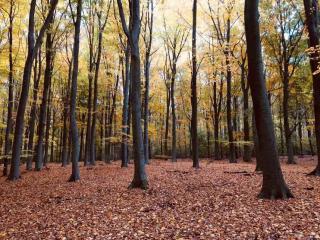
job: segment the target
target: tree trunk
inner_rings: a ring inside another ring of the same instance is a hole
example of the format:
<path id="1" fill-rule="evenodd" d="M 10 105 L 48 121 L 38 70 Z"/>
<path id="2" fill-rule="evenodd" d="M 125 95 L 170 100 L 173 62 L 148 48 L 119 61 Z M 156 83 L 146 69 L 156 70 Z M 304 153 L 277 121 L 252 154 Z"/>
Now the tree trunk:
<path id="1" fill-rule="evenodd" d="M 40 109 L 39 121 L 38 130 L 38 140 L 35 153 L 35 171 L 41 171 L 43 166 L 43 153 L 44 153 L 43 149 L 44 143 L 43 143 L 45 135 L 45 128 L 47 120 L 46 121 L 47 115 L 47 111 L 49 103 L 49 97 L 51 86 L 54 56 L 53 49 L 53 41 L 51 32 L 51 28 L 50 26 L 47 32 L 46 43 L 46 65 L 44 79 L 43 93 L 42 97 L 42 101 Z M 54 21 L 53 17 L 48 25 L 52 25 Z"/>
<path id="2" fill-rule="evenodd" d="M 318 70 L 319 50 L 318 52 L 319 44 L 318 21 L 318 17 L 319 9 L 317 0 L 304 0 L 304 3 L 306 18 L 307 27 L 309 35 L 309 48 L 314 48 L 314 51 L 310 55 L 310 61 L 311 69 L 313 73 L 313 90 L 315 123 L 316 146 L 317 148 L 318 163 L 314 171 L 309 174 L 313 175 L 320 176 L 320 76 Z"/>
<path id="3" fill-rule="evenodd" d="M 82 7 L 82 0 L 77 0 L 77 9 L 75 27 L 74 45 L 73 54 L 73 64 L 72 81 L 71 86 L 70 109 L 70 123 L 72 142 L 72 150 L 71 154 L 72 166 L 72 172 L 69 181 L 75 181 L 80 180 L 80 174 L 78 162 L 80 148 L 78 136 L 78 131 L 76 115 L 76 106 L 77 90 L 77 86 L 79 66 L 79 58 L 80 36 L 81 19 Z"/>
<path id="4" fill-rule="evenodd" d="M 171 84 L 171 95 L 170 93 L 171 98 L 171 102 L 172 120 L 172 147 L 171 152 L 172 158 L 172 162 L 177 162 L 176 155 L 176 121 L 175 96 L 175 83 L 176 69 L 176 65 L 174 64 L 172 73 Z"/>
<path id="5" fill-rule="evenodd" d="M 192 153 L 193 167 L 196 168 L 200 168 L 199 161 L 198 137 L 198 120 L 197 113 L 198 109 L 197 86 L 197 74 L 198 70 L 197 61 L 197 35 L 197 0 L 193 0 L 193 17 L 192 38 L 192 69 L 191 90 L 191 100 L 192 110 L 191 127 L 192 149 Z"/>
<path id="6" fill-rule="evenodd" d="M 28 137 L 28 145 L 27 149 L 28 151 L 28 155 L 26 165 L 26 169 L 30 171 L 32 168 L 34 139 L 35 126 L 37 109 L 38 92 L 41 75 L 42 69 L 41 51 L 41 47 L 40 47 L 38 52 L 38 56 L 35 61 L 34 72 L 33 100 L 29 119 L 28 128 L 28 134 L 26 134 L 26 137 Z"/>
<path id="7" fill-rule="evenodd" d="M 287 163 L 290 164 L 295 164 L 293 149 L 292 140 L 292 133 L 290 128 L 289 117 L 289 85 L 288 70 L 285 70 L 283 84 L 283 111 L 284 129 L 286 145 L 288 159 Z"/>
<path id="8" fill-rule="evenodd" d="M 261 191 L 259 195 L 260 198 L 275 199 L 284 199 L 293 197 L 284 180 L 279 161 L 276 145 L 274 129 L 267 93 L 266 84 L 263 74 L 263 65 L 262 50 L 260 38 L 259 15 L 258 6 L 259 8 L 259 0 L 245 0 L 245 29 L 247 42 L 248 58 L 248 66 L 249 72 L 248 79 L 251 91 L 258 137 L 259 139 L 259 152 L 261 156 L 263 168 L 263 183 Z"/>
<path id="9" fill-rule="evenodd" d="M 128 167 L 128 143 L 129 139 L 128 137 L 129 131 L 128 133 L 129 124 L 129 120 L 128 122 L 129 116 L 129 100 L 130 80 L 130 50 L 129 43 L 128 41 L 127 46 L 125 52 L 125 76 L 122 77 L 124 78 L 125 77 L 125 81 L 123 89 L 123 103 L 122 124 L 122 137 L 121 150 L 121 154 L 122 162 L 121 167 Z"/>
<path id="10" fill-rule="evenodd" d="M 14 89 L 13 68 L 14 67 L 13 58 L 13 31 L 14 9 L 14 0 L 10 0 L 9 24 L 8 32 L 9 48 L 9 64 L 8 85 L 8 100 L 6 128 L 5 133 L 5 137 L 4 154 L 5 156 L 4 161 L 3 176 L 7 176 L 8 172 L 9 155 L 11 150 L 11 140 L 10 135 L 12 131 L 13 123 L 13 117 Z"/>

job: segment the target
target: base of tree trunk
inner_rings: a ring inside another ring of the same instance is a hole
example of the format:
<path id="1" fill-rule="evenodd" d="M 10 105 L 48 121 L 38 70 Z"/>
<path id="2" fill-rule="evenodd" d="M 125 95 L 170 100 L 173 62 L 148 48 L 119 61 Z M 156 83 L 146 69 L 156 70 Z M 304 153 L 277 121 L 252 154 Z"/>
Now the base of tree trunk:
<path id="1" fill-rule="evenodd" d="M 72 174 L 68 180 L 68 182 L 76 182 L 80 180 L 80 176 Z"/>
<path id="2" fill-rule="evenodd" d="M 276 187 L 262 189 L 258 197 L 262 199 L 269 199 L 273 200 L 278 199 L 287 199 L 295 197 L 292 194 L 289 189 L 286 185 L 283 186 L 274 186 Z"/>
<path id="3" fill-rule="evenodd" d="M 256 172 L 260 172 L 263 171 L 261 166 L 256 166 L 255 170 Z"/>
<path id="4" fill-rule="evenodd" d="M 125 164 L 122 163 L 121 166 L 121 168 L 128 168 L 128 164 L 127 163 Z"/>
<path id="5" fill-rule="evenodd" d="M 311 176 L 316 176 L 320 177 L 320 169 L 318 166 L 317 168 L 308 174 L 306 175 Z"/>
<path id="6" fill-rule="evenodd" d="M 128 185 L 128 189 L 141 188 L 139 189 L 147 190 L 149 187 L 148 181 L 146 180 L 139 181 L 133 180 L 129 186 Z"/>
<path id="7" fill-rule="evenodd" d="M 7 179 L 9 181 L 16 181 L 20 179 L 21 179 L 21 175 L 20 174 L 17 178 L 17 176 L 13 176 L 9 175 Z"/>
<path id="8" fill-rule="evenodd" d="M 298 163 L 295 161 L 289 161 L 291 162 L 287 161 L 287 164 L 292 165 L 296 165 Z"/>

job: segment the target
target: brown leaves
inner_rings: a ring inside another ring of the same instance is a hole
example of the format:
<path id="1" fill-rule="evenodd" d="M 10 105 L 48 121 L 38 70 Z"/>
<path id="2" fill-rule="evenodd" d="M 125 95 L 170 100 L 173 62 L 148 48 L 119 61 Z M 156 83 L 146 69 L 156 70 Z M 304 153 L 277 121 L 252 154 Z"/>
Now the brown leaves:
<path id="1" fill-rule="evenodd" d="M 3 177 L 0 181 L 1 206 L 0 211 L 0 239 L 320 239 L 320 195 L 319 178 L 308 177 L 304 174 L 312 169 L 315 162 L 304 160 L 295 166 L 283 165 L 286 179 L 296 198 L 284 201 L 266 201 L 257 199 L 262 176 L 254 172 L 255 165 L 242 163 L 233 165 L 223 162 L 206 163 L 202 160 L 202 168 L 197 171 L 191 168 L 192 162 L 184 161 L 174 164 L 163 161 L 153 161 L 148 168 L 150 187 L 147 191 L 126 189 L 134 173 L 131 165 L 129 169 L 121 169 L 118 162 L 111 165 L 99 165 L 88 171 L 82 166 L 81 171 L 82 180 L 77 183 L 66 183 L 71 169 L 64 169 L 57 165 L 50 165 L 50 171 L 24 173 L 21 180 L 15 183 L 7 182 Z"/>

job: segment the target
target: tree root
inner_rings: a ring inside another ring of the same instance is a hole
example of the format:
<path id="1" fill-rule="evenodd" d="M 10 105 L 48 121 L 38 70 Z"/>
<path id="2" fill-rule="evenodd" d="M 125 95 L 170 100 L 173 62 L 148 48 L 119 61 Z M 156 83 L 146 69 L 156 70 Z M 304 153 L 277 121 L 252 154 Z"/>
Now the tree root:
<path id="1" fill-rule="evenodd" d="M 139 188 L 143 190 L 147 190 L 149 187 L 148 181 L 146 180 L 139 181 L 135 180 L 134 179 L 128 187 L 128 189 L 130 189 Z"/>
<path id="2" fill-rule="evenodd" d="M 273 186 L 275 187 L 266 188 L 262 189 L 259 195 L 258 194 L 258 198 L 265 199 L 269 199 L 274 200 L 279 199 L 286 200 L 284 199 L 294 198 L 293 194 L 292 194 L 287 186 Z"/>

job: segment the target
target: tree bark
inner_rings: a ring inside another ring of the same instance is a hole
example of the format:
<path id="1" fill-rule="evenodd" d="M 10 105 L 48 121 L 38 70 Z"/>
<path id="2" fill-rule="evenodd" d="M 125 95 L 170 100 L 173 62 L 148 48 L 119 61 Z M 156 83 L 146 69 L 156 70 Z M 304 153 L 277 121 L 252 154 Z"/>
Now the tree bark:
<path id="1" fill-rule="evenodd" d="M 197 86 L 197 75 L 198 71 L 197 60 L 197 25 L 197 0 L 193 0 L 193 16 L 192 39 L 192 68 L 191 91 L 191 102 L 192 108 L 191 127 L 192 149 L 192 153 L 193 167 L 196 168 L 200 168 L 199 161 L 198 135 L 198 109 Z"/>
<path id="2" fill-rule="evenodd" d="M 71 86 L 70 109 L 70 123 L 72 142 L 71 158 L 72 162 L 72 172 L 69 181 L 76 181 L 80 180 L 80 174 L 78 162 L 79 157 L 80 147 L 78 136 L 78 131 L 76 115 L 76 109 L 77 87 L 78 78 L 79 64 L 79 59 L 80 37 L 81 20 L 82 10 L 82 0 L 77 0 L 77 9 L 75 27 L 74 45 L 73 52 L 73 64 L 72 79 Z"/>

